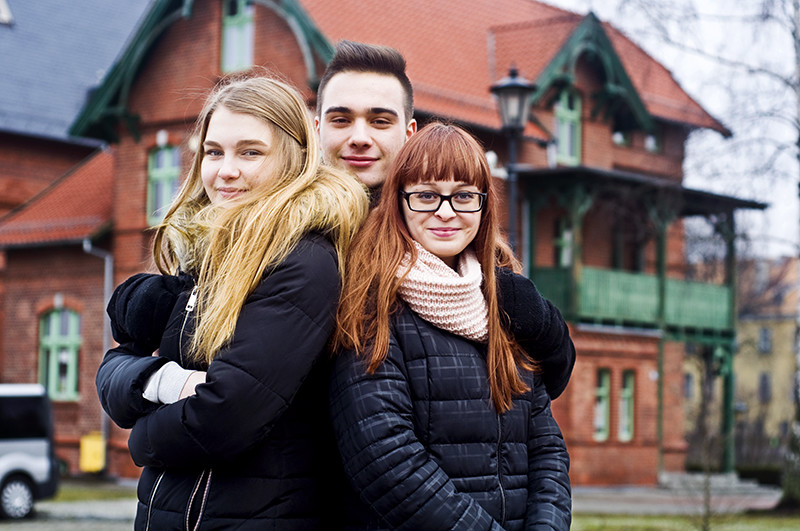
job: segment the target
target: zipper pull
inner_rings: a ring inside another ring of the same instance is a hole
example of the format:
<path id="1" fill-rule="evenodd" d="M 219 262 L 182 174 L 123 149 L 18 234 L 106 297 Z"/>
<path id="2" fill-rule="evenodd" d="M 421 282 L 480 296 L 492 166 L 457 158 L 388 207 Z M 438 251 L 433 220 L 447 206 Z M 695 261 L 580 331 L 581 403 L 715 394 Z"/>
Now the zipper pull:
<path id="1" fill-rule="evenodd" d="M 188 312 L 190 312 L 194 309 L 198 295 L 199 287 L 195 285 L 193 288 L 189 298 L 186 305 L 185 310 Z"/>

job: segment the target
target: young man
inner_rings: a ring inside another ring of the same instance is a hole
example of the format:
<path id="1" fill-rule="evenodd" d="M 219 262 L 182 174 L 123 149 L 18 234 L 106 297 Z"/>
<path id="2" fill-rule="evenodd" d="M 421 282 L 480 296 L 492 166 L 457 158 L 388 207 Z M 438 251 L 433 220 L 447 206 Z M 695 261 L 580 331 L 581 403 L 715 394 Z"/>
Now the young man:
<path id="1" fill-rule="evenodd" d="M 325 162 L 353 173 L 378 197 L 394 158 L 404 144 L 417 130 L 417 123 L 413 117 L 413 88 L 405 72 L 406 63 L 402 55 L 393 48 L 341 40 L 319 84 L 315 121 Z M 542 377 L 551 399 L 557 398 L 567 385 L 575 362 L 575 350 L 570 337 L 559 338 L 552 346 L 539 343 L 539 333 L 553 321 L 564 320 L 554 305 L 541 297 L 532 282 L 521 276 L 498 272 L 498 282 L 504 311 L 509 315 L 513 332 L 520 345 L 536 359 L 543 372 Z"/>
<path id="2" fill-rule="evenodd" d="M 413 94 L 411 84 L 405 72 L 405 61 L 401 54 L 392 48 L 342 41 L 337 47 L 335 55 L 321 79 L 318 91 L 315 122 L 320 138 L 324 160 L 328 163 L 355 173 L 362 182 L 373 190 L 379 189 L 395 156 L 405 142 L 418 128 L 413 116 Z"/>

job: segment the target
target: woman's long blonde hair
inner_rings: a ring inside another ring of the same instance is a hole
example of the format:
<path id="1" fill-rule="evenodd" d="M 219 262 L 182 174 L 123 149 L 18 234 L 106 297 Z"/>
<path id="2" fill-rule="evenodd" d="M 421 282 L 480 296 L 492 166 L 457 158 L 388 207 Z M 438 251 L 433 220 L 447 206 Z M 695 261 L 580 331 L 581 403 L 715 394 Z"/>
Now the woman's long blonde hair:
<path id="1" fill-rule="evenodd" d="M 497 199 L 489 167 L 479 142 L 467 132 L 456 126 L 434 122 L 424 127 L 409 140 L 397 155 L 382 190 L 380 202 L 370 214 L 355 239 L 348 255 L 347 266 L 350 273 L 346 276 L 337 317 L 337 330 L 334 337 L 334 348 L 354 350 L 368 361 L 367 372 L 374 372 L 387 357 L 390 337 L 390 317 L 398 308 L 398 289 L 403 279 L 396 276 L 405 254 L 416 260 L 416 250 L 404 219 L 399 192 L 407 186 L 423 181 L 464 181 L 487 193 L 479 228 L 471 244 L 481 265 L 484 280 L 482 288 L 488 307 L 488 329 L 487 362 L 492 400 L 500 413 L 511 408 L 513 396 L 529 389 L 519 374 L 519 368 L 533 369 L 535 364 L 519 346 L 501 324 L 495 273 L 495 266 L 519 268 L 518 263 L 500 235 L 497 217 Z"/>
<path id="2" fill-rule="evenodd" d="M 161 272 L 173 274 L 181 269 L 196 276 L 198 289 L 196 327 L 191 344 L 191 354 L 197 361 L 210 363 L 218 351 L 231 340 L 239 314 L 247 296 L 256 288 L 265 273 L 283 261 L 303 236 L 312 231 L 327 235 L 337 251 L 340 276 L 345 272 L 345 254 L 355 233 L 369 211 L 366 189 L 352 175 L 321 165 L 318 144 L 311 115 L 300 94 L 290 85 L 270 77 L 229 78 L 222 82 L 209 97 L 198 119 L 196 131 L 199 144 L 188 175 L 161 224 L 156 229 L 153 252 L 155 264 Z M 204 152 L 203 147 L 211 115 L 220 107 L 264 120 L 271 128 L 275 143 L 273 156 L 282 163 L 275 174 L 249 193 L 246 199 L 223 207 L 212 205 L 204 189 L 200 173 Z"/>

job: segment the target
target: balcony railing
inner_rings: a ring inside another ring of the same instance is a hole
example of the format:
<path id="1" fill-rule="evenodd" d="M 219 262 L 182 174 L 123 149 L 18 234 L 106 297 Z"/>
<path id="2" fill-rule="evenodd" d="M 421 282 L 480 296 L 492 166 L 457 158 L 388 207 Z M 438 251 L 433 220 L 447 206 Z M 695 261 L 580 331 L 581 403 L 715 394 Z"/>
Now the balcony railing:
<path id="1" fill-rule="evenodd" d="M 570 306 L 569 269 L 536 268 L 533 273 L 533 279 L 542 294 L 554 303 L 570 320 L 652 328 L 658 326 L 659 310 L 659 288 L 658 279 L 655 275 L 598 269 L 584 266 L 582 270 L 581 280 L 578 286 L 577 309 Z M 731 290 L 726 286 L 667 279 L 665 288 L 664 325 L 673 328 L 718 331 L 728 331 L 732 329 L 731 316 Z"/>

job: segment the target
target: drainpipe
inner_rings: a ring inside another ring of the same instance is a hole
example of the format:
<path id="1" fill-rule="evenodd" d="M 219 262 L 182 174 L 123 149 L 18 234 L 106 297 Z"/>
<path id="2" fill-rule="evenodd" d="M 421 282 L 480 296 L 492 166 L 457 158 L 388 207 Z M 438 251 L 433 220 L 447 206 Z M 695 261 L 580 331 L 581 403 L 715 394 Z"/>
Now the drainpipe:
<path id="1" fill-rule="evenodd" d="M 85 253 L 95 256 L 104 260 L 103 317 L 103 353 L 105 354 L 111 347 L 111 333 L 110 320 L 105 310 L 111 296 L 113 288 L 113 277 L 114 261 L 112 253 L 103 249 L 94 247 L 89 238 L 84 238 L 82 242 L 83 249 Z M 105 449 L 106 457 L 108 454 L 107 444 L 110 428 L 110 419 L 104 411 L 101 414 L 101 432 Z M 105 462 L 107 468 L 107 456 Z"/>
<path id="2" fill-rule="evenodd" d="M 726 280 L 730 294 L 730 305 L 729 324 L 734 333 L 726 349 L 722 373 L 723 381 L 723 404 L 722 433 L 724 442 L 722 460 L 722 468 L 724 473 L 735 473 L 734 407 L 735 399 L 735 377 L 733 361 L 738 324 L 737 291 L 738 287 L 737 272 L 736 239 L 734 211 L 730 211 L 727 216 L 725 228 L 726 252 L 725 266 L 726 270 Z"/>

